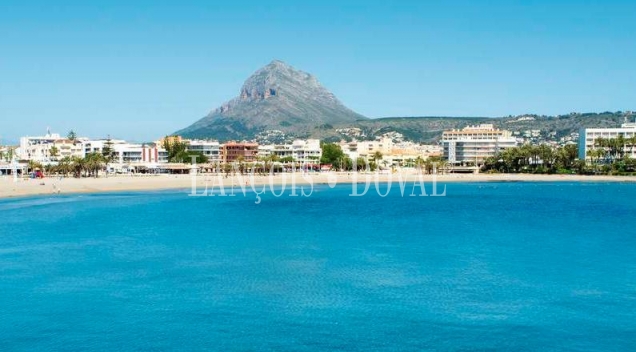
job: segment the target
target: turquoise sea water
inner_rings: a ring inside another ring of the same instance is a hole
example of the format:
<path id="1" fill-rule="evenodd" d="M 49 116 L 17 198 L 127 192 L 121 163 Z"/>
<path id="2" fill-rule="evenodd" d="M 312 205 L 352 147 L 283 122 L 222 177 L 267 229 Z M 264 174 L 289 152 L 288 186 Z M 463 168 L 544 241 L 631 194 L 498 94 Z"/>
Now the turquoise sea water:
<path id="1" fill-rule="evenodd" d="M 26 198 L 0 201 L 0 350 L 45 351 L 149 350 L 366 351 L 474 350 L 629 351 L 636 347 L 636 184 L 513 183 L 486 183 L 482 184 L 447 184 L 447 197 L 401 197 L 398 191 L 383 199 L 373 193 L 361 198 L 348 197 L 352 186 L 317 187 L 310 198 L 264 196 L 260 205 L 252 195 L 232 197 L 187 197 L 184 192 L 127 193 Z"/>

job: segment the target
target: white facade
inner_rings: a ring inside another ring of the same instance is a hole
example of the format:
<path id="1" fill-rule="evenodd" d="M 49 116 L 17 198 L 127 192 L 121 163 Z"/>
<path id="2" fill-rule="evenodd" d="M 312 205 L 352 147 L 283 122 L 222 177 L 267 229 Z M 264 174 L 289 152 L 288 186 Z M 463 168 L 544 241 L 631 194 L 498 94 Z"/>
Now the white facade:
<path id="1" fill-rule="evenodd" d="M 360 157 L 368 161 L 372 160 L 376 152 L 380 152 L 383 156 L 387 156 L 391 154 L 394 146 L 393 142 L 391 138 L 380 138 L 382 139 L 371 141 L 363 141 L 341 142 L 340 146 L 344 153 L 353 160 L 355 160 Z"/>
<path id="2" fill-rule="evenodd" d="M 391 165 L 405 165 L 412 164 L 417 158 L 425 159 L 431 156 L 441 155 L 442 151 L 441 146 L 435 145 L 425 145 L 403 141 L 395 144 L 391 138 L 382 138 L 374 141 L 363 141 L 341 142 L 340 146 L 344 154 L 353 160 L 357 160 L 358 158 L 362 158 L 369 162 L 374 159 L 374 154 L 379 151 L 382 155 L 381 161 L 379 159 L 380 166 Z"/>
<path id="3" fill-rule="evenodd" d="M 459 164 L 462 163 L 473 163 L 481 166 L 486 158 L 494 156 L 503 149 L 514 147 L 517 145 L 517 140 L 512 135 L 510 131 L 496 129 L 492 124 L 482 124 L 475 126 L 469 126 L 460 130 L 455 130 L 445 131 L 442 136 L 443 156 L 451 163 Z"/>
<path id="4" fill-rule="evenodd" d="M 322 155 L 322 150 L 320 146 L 320 141 L 316 139 L 311 139 L 307 140 L 295 140 L 290 144 L 266 145 L 259 145 L 258 150 L 258 157 L 266 157 L 271 155 L 275 155 L 282 159 L 283 158 L 289 157 L 293 158 L 294 162 L 301 163 L 318 163 Z"/>
<path id="5" fill-rule="evenodd" d="M 221 161 L 220 152 L 220 145 L 218 141 L 194 140 L 185 140 L 187 151 L 199 152 L 207 157 L 209 163 L 215 163 Z"/>
<path id="6" fill-rule="evenodd" d="M 54 163 L 65 157 L 83 157 L 83 149 L 82 144 L 86 139 L 82 138 L 72 141 L 62 137 L 58 134 L 54 133 L 48 133 L 44 136 L 28 136 L 20 138 L 20 145 L 16 152 L 18 159 L 38 162 L 44 164 Z M 57 150 L 57 154 L 52 153 L 53 147 Z"/>
<path id="7" fill-rule="evenodd" d="M 619 128 L 589 128 L 581 129 L 579 136 L 579 160 L 589 160 L 588 151 L 595 148 L 595 142 L 598 138 L 609 139 L 614 139 L 620 136 L 626 139 L 636 137 L 636 123 L 625 123 Z M 625 153 L 631 157 L 636 159 L 636 148 L 630 144 L 626 144 Z"/>
<path id="8" fill-rule="evenodd" d="M 114 151 L 115 159 L 114 163 L 125 164 L 141 164 L 139 163 L 147 164 L 168 163 L 168 154 L 166 150 L 160 147 L 149 145 L 124 143 L 126 144 L 116 144 L 112 147 Z"/>
<path id="9" fill-rule="evenodd" d="M 100 140 L 87 140 L 82 143 L 83 147 L 83 156 L 92 153 L 102 153 L 106 147 L 111 147 L 113 156 L 112 164 L 127 164 L 144 163 L 148 164 L 163 163 L 167 162 L 168 157 L 167 150 L 152 144 L 148 145 L 144 144 L 129 143 L 123 140 L 113 140 L 102 139 Z"/>

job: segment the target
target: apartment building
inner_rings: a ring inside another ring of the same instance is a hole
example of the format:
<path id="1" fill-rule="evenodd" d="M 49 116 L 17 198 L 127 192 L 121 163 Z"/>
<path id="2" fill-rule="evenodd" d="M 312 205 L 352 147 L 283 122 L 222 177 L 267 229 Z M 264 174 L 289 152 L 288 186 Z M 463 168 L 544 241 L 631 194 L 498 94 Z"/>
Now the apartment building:
<path id="1" fill-rule="evenodd" d="M 456 129 L 443 132 L 442 138 L 443 156 L 452 164 L 467 164 L 482 165 L 485 159 L 496 155 L 503 149 L 517 146 L 517 140 L 512 135 L 510 131 L 498 129 L 491 124 L 482 124 L 474 126 L 468 126 L 462 129 Z"/>

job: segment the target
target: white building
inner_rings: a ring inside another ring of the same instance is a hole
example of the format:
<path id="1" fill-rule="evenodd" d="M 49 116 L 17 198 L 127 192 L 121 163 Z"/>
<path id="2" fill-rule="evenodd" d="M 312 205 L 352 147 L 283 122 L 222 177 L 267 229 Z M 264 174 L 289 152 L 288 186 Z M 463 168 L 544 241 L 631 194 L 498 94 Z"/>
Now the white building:
<path id="1" fill-rule="evenodd" d="M 292 156 L 296 162 L 303 163 L 318 163 L 322 155 L 322 150 L 320 144 L 320 140 L 316 139 L 309 139 L 307 140 L 294 140 L 292 144 Z"/>
<path id="2" fill-rule="evenodd" d="M 208 158 L 208 163 L 215 163 L 221 161 L 220 150 L 220 145 L 218 141 L 196 140 L 185 140 L 186 146 L 186 150 L 195 152 L 199 152 Z"/>
<path id="3" fill-rule="evenodd" d="M 470 164 L 481 165 L 486 158 L 494 156 L 502 150 L 506 148 L 516 147 L 518 141 L 512 135 L 510 131 L 497 129 L 491 124 L 480 124 L 482 125 L 469 126 L 459 130 L 444 131 L 442 137 L 443 155 L 450 163 L 455 164 L 472 163 Z"/>
<path id="4" fill-rule="evenodd" d="M 380 152 L 383 156 L 387 156 L 391 154 L 394 146 L 393 142 L 391 138 L 384 137 L 373 141 L 361 141 L 341 142 L 340 147 L 347 156 L 353 160 L 361 157 L 367 161 L 373 160 L 375 153 Z"/>
<path id="5" fill-rule="evenodd" d="M 438 145 L 430 145 L 418 144 L 411 142 L 401 142 L 394 145 L 390 153 L 383 156 L 383 161 L 385 160 L 389 161 L 391 165 L 400 166 L 410 166 L 414 165 L 417 159 L 425 160 L 432 156 L 442 156 L 442 147 Z"/>
<path id="6" fill-rule="evenodd" d="M 122 165 L 141 164 L 148 166 L 152 166 L 156 164 L 168 162 L 168 152 L 161 147 L 154 145 L 124 143 L 122 144 L 114 144 L 112 148 L 114 152 L 114 163 Z"/>
<path id="7" fill-rule="evenodd" d="M 28 136 L 20 138 L 20 145 L 16 152 L 18 159 L 38 162 L 44 164 L 48 164 L 55 163 L 65 157 L 83 157 L 83 150 L 82 143 L 88 139 L 84 138 L 78 138 L 74 141 L 61 137 L 59 134 L 50 132 L 43 136 Z M 57 153 L 52 153 L 52 151 L 57 151 Z"/>
<path id="8" fill-rule="evenodd" d="M 293 157 L 293 161 L 299 163 L 318 163 L 322 155 L 322 150 L 320 146 L 320 141 L 316 139 L 311 139 L 307 140 L 295 140 L 290 144 L 282 144 L 260 145 L 258 147 L 258 157 L 266 157 L 272 155 L 276 155 L 279 159 Z"/>
<path id="9" fill-rule="evenodd" d="M 123 140 L 107 139 L 101 139 L 99 140 L 87 140 L 82 143 L 83 146 L 84 156 L 90 153 L 104 153 L 104 148 L 111 148 L 113 157 L 112 164 L 126 164 L 143 163 L 147 164 L 166 163 L 168 160 L 168 154 L 165 149 L 154 144 L 147 144 L 129 143 Z"/>
<path id="10" fill-rule="evenodd" d="M 579 160 L 586 160 L 590 159 L 588 152 L 590 150 L 595 149 L 595 142 L 598 138 L 609 139 L 615 139 L 621 136 L 626 139 L 633 138 L 636 134 L 636 123 L 625 123 L 619 128 L 585 128 L 580 130 L 579 137 Z M 625 153 L 631 157 L 636 159 L 636 149 L 633 145 L 626 143 Z"/>
<path id="11" fill-rule="evenodd" d="M 82 145 L 84 152 L 84 156 L 91 153 L 103 153 L 104 148 L 108 146 L 112 149 L 116 145 L 127 144 L 127 142 L 123 140 L 107 139 L 102 139 L 98 140 L 89 140 L 83 141 Z"/>

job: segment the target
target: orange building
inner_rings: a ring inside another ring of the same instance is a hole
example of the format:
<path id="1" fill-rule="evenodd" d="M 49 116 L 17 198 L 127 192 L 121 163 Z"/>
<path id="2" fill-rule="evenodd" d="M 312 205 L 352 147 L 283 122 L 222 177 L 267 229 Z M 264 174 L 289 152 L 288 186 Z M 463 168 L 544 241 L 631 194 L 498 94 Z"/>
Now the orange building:
<path id="1" fill-rule="evenodd" d="M 258 148 L 258 143 L 240 142 L 229 142 L 221 145 L 221 161 L 224 163 L 231 163 L 239 160 L 240 159 L 245 162 L 253 162 L 257 160 Z"/>
<path id="2" fill-rule="evenodd" d="M 166 142 L 170 145 L 177 143 L 181 143 L 183 140 L 181 136 L 177 135 L 170 135 L 172 136 L 167 136 L 160 139 L 157 143 L 160 146 L 164 146 Z"/>

